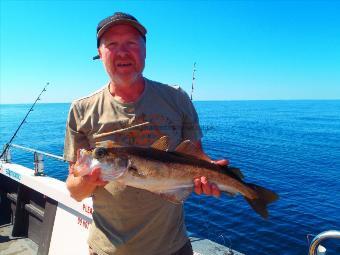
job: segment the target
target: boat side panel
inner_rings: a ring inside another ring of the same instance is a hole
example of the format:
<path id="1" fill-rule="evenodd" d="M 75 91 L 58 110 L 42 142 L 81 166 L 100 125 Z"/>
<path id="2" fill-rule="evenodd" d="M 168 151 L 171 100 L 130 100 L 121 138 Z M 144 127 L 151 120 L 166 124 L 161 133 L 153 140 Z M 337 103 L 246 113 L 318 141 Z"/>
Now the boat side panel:
<path id="1" fill-rule="evenodd" d="M 84 215 L 73 210 L 72 209 L 61 204 L 59 204 L 57 209 L 52 235 L 49 251 L 48 255 L 73 254 L 88 254 L 88 246 L 87 242 L 88 234 L 88 229 L 92 221 L 90 217 L 85 217 Z"/>
<path id="2" fill-rule="evenodd" d="M 77 211 L 84 214 L 86 216 L 90 216 L 84 209 L 84 205 L 87 207 L 92 207 L 92 198 L 85 198 L 82 202 L 78 202 L 71 198 L 64 182 L 58 180 L 47 176 L 34 176 L 34 170 L 25 167 L 20 165 L 8 163 L 0 163 L 0 175 L 2 174 L 6 176 L 19 183 L 21 183 L 30 188 L 44 195 Z"/>

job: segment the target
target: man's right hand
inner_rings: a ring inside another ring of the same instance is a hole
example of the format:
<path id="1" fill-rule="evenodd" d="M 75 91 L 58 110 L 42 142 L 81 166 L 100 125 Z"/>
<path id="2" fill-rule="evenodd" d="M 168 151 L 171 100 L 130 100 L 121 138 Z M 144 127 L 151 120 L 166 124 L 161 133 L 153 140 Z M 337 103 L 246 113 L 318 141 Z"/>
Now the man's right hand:
<path id="1" fill-rule="evenodd" d="M 98 186 L 105 186 L 108 182 L 101 180 L 101 170 L 102 169 L 98 168 L 93 169 L 91 173 L 87 175 L 83 176 L 75 177 L 73 174 L 73 168 L 74 164 L 70 164 L 70 173 L 66 181 L 66 184 L 72 198 L 73 198 L 79 202 L 83 200 L 85 198 L 90 196 Z"/>

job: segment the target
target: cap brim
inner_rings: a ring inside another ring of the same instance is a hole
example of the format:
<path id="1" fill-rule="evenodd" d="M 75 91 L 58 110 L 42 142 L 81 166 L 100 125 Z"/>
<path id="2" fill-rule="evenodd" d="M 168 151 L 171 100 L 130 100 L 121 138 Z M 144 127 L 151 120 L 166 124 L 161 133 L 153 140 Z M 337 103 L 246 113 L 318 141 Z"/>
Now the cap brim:
<path id="1" fill-rule="evenodd" d="M 101 58 L 99 57 L 101 56 L 97 55 L 93 57 L 93 60 L 97 60 Z"/>

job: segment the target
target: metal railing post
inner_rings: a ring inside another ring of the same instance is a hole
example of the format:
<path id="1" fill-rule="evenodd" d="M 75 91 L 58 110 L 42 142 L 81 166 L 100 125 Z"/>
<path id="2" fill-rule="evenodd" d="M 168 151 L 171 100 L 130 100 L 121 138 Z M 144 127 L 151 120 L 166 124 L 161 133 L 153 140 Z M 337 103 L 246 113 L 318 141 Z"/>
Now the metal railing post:
<path id="1" fill-rule="evenodd" d="M 317 255 L 317 249 L 321 242 L 326 239 L 340 239 L 340 231 L 334 230 L 328 230 L 330 231 L 325 231 L 321 233 L 316 236 L 315 237 L 312 241 L 310 245 L 309 251 L 309 255 Z"/>
<path id="2" fill-rule="evenodd" d="M 44 172 L 43 155 L 35 151 L 34 154 L 34 175 L 37 176 L 43 176 L 45 175 Z"/>

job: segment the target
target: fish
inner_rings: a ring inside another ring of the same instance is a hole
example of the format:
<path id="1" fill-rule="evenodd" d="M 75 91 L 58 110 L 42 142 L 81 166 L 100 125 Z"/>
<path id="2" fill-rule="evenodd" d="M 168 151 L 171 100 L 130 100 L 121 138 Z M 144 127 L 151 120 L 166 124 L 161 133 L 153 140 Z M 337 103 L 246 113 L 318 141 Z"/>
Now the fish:
<path id="1" fill-rule="evenodd" d="M 280 197 L 273 191 L 255 184 L 245 182 L 244 177 L 240 169 L 229 165 L 223 166 L 214 163 L 208 155 L 207 155 L 190 140 L 186 140 L 180 143 L 173 152 L 169 150 L 169 137 L 163 136 L 157 140 L 149 147 L 125 146 L 118 145 L 111 141 L 98 142 L 93 150 L 80 149 L 78 152 L 78 158 L 74 168 L 74 176 L 83 176 L 90 173 L 95 168 L 101 168 L 101 178 L 105 181 L 113 182 L 117 190 L 122 190 L 127 186 L 143 189 L 157 194 L 162 198 L 173 203 L 183 203 L 186 199 L 192 193 L 194 184 L 194 179 L 204 176 L 212 183 L 216 184 L 222 193 L 234 196 L 240 194 L 244 197 L 254 211 L 264 218 L 268 218 L 268 212 L 267 205 L 277 200 Z"/>

